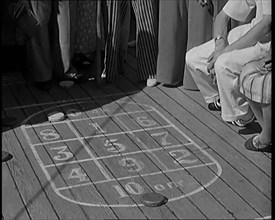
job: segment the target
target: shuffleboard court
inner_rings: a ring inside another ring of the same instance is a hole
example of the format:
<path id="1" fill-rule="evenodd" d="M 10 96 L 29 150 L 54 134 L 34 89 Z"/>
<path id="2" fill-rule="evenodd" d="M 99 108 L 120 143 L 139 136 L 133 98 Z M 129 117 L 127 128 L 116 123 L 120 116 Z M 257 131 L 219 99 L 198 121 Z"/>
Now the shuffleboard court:
<path id="1" fill-rule="evenodd" d="M 156 192 L 168 197 L 168 204 L 203 191 L 220 177 L 222 168 L 216 159 L 191 139 L 155 108 L 149 105 L 131 102 L 117 102 L 122 107 L 118 109 L 117 104 L 108 103 L 108 108 L 103 106 L 84 111 L 76 104 L 93 105 L 93 101 L 82 101 L 77 103 L 58 104 L 58 108 L 64 109 L 67 116 L 65 120 L 56 122 L 46 122 L 32 125 L 29 121 L 33 120 L 46 112 L 55 111 L 55 107 L 46 108 L 31 115 L 22 123 L 21 128 L 38 163 L 55 193 L 64 200 L 86 206 L 99 207 L 130 207 L 145 206 L 140 201 L 141 196 L 147 192 Z M 207 174 L 208 178 L 194 178 L 189 172 L 194 169 Z M 112 200 L 105 195 L 112 195 Z"/>

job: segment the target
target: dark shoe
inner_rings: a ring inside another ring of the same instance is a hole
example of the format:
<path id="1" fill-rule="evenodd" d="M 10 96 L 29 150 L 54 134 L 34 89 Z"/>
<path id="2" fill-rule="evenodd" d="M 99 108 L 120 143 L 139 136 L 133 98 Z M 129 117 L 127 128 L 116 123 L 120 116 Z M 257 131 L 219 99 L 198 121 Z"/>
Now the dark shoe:
<path id="1" fill-rule="evenodd" d="M 177 82 L 179 83 L 168 84 L 164 83 L 166 84 L 162 84 L 162 86 L 170 88 L 174 88 L 182 86 L 182 82 Z"/>
<path id="2" fill-rule="evenodd" d="M 252 137 L 247 140 L 244 145 L 245 145 L 245 148 L 252 151 L 267 152 L 271 152 L 272 143 L 266 144 L 261 144 L 259 138 L 259 137 L 260 136 L 256 135 Z"/>
<path id="3" fill-rule="evenodd" d="M 13 158 L 13 156 L 7 152 L 3 151 L 2 152 L 2 162 L 5 162 Z"/>
<path id="4" fill-rule="evenodd" d="M 84 74 L 82 74 L 78 73 L 76 69 L 75 68 L 71 68 L 70 70 L 66 72 L 64 76 L 61 80 L 62 81 L 67 80 L 74 81 L 74 83 L 79 83 L 86 82 L 87 80 L 84 76 Z"/>
<path id="5" fill-rule="evenodd" d="M 47 81 L 45 82 L 36 82 L 35 86 L 39 89 L 45 91 L 49 91 L 52 87 L 52 82 L 51 81 Z"/>
<path id="6" fill-rule="evenodd" d="M 208 105 L 208 109 L 212 111 L 221 111 L 221 107 L 220 100 L 219 98 L 218 100 L 213 102 L 209 104 Z"/>

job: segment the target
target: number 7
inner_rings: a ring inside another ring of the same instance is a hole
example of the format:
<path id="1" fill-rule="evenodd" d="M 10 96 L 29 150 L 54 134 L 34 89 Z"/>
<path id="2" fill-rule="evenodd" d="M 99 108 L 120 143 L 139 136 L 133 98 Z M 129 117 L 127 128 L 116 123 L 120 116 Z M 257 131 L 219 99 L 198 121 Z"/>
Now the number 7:
<path id="1" fill-rule="evenodd" d="M 173 144 L 169 142 L 167 142 L 167 138 L 169 133 L 167 131 L 163 131 L 165 132 L 155 133 L 150 135 L 154 137 L 155 136 L 162 136 L 161 139 L 161 144 L 165 146 L 166 145 Z"/>

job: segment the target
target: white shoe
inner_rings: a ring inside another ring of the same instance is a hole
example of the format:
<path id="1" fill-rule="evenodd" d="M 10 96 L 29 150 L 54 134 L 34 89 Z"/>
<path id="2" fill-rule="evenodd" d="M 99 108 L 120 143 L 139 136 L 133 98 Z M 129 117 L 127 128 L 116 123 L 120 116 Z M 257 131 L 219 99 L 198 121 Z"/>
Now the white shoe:
<path id="1" fill-rule="evenodd" d="M 149 87 L 153 87 L 157 85 L 157 79 L 147 79 L 147 86 Z"/>

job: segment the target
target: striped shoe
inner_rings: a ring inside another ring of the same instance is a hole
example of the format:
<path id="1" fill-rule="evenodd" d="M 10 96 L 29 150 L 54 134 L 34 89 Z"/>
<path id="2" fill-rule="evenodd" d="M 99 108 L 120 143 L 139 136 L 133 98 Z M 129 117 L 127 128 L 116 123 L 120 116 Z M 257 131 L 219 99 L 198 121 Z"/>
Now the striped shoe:
<path id="1" fill-rule="evenodd" d="M 251 123 L 255 120 L 255 116 L 253 115 L 250 119 L 246 121 L 241 119 L 229 122 L 230 123 L 236 126 L 240 127 L 244 127 L 250 123 Z"/>
<path id="2" fill-rule="evenodd" d="M 208 109 L 212 111 L 221 111 L 221 107 L 220 100 L 219 98 L 218 100 L 208 104 Z"/>

